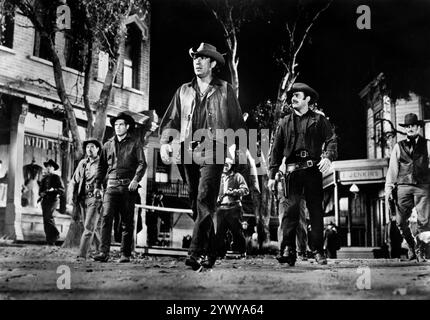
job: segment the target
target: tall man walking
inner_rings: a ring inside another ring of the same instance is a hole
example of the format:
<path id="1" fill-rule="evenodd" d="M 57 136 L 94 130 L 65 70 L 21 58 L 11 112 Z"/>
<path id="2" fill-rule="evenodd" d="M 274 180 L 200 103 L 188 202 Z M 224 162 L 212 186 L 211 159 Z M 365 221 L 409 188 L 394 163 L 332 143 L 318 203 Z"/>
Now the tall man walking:
<path id="1" fill-rule="evenodd" d="M 83 142 L 83 148 L 86 154 L 86 157 L 80 161 L 71 180 L 73 195 L 73 202 L 75 206 L 78 206 L 79 210 L 75 210 L 75 212 L 80 212 L 80 218 L 84 226 L 84 231 L 81 238 L 78 256 L 78 259 L 86 259 L 88 251 L 94 238 L 98 251 L 100 243 L 100 236 L 96 230 L 100 216 L 102 204 L 101 197 L 96 197 L 94 193 L 95 185 L 95 181 L 99 164 L 99 154 L 102 147 L 99 141 L 95 139 L 89 139 Z"/>
<path id="2" fill-rule="evenodd" d="M 295 83 L 292 88 L 292 106 L 295 111 L 282 119 L 274 137 L 273 147 L 270 154 L 269 167 L 269 179 L 268 186 L 270 190 L 274 190 L 275 184 L 275 176 L 282 162 L 283 157 L 286 157 L 286 190 L 285 201 L 279 204 L 285 206 L 285 212 L 281 224 L 282 238 L 280 246 L 280 254 L 277 259 L 281 263 L 287 263 L 292 267 L 295 263 L 297 258 L 296 247 L 296 231 L 299 223 L 300 207 L 300 202 L 304 194 L 311 221 L 311 235 L 317 263 L 326 265 L 327 261 L 323 251 L 323 214 L 322 203 L 323 197 L 322 174 L 330 168 L 332 162 L 337 156 L 337 143 L 333 128 L 329 122 L 322 114 L 314 112 L 309 108 L 309 104 L 314 103 L 318 98 L 318 94 L 314 89 L 303 83 Z"/>
<path id="3" fill-rule="evenodd" d="M 94 193 L 96 197 L 101 197 L 101 187 L 105 179 L 107 180 L 107 185 L 103 200 L 103 211 L 102 228 L 100 252 L 95 258 L 96 261 L 104 262 L 108 261 L 111 241 L 112 227 L 113 219 L 116 211 L 120 211 L 122 232 L 121 247 L 121 257 L 119 261 L 121 263 L 130 261 L 133 242 L 133 230 L 134 208 L 138 195 L 138 191 L 139 183 L 143 176 L 147 166 L 145 158 L 143 146 L 139 139 L 130 135 L 135 125 L 134 119 L 122 111 L 119 115 L 111 119 L 111 124 L 115 131 L 115 136 L 108 140 L 104 145 L 101 154 L 96 179 L 96 186 Z"/>
<path id="4" fill-rule="evenodd" d="M 225 63 L 224 59 L 214 46 L 206 43 L 202 43 L 195 52 L 192 48 L 188 51 L 193 60 L 194 72 L 196 76 L 191 82 L 183 84 L 176 92 L 162 120 L 160 128 L 161 142 L 160 154 L 164 162 L 168 163 L 172 159 L 170 154 L 173 150 L 171 144 L 171 137 L 175 140 L 179 139 L 181 147 L 181 163 L 188 187 L 190 202 L 195 221 L 192 239 L 186 265 L 190 266 L 195 270 L 199 270 L 202 266 L 210 268 L 214 265 L 216 258 L 215 238 L 213 218 L 227 146 L 224 140 L 224 130 L 229 129 L 234 131 L 245 127 L 239 103 L 232 87 L 225 81 L 218 79 L 213 73 L 214 68 Z M 221 159 L 221 163 L 217 163 L 217 159 Z"/>
<path id="5" fill-rule="evenodd" d="M 409 259 L 413 260 L 417 259 L 420 263 L 426 261 L 425 253 L 426 249 L 426 245 L 422 238 L 423 234 L 430 232 L 430 164 L 429 160 L 430 152 L 430 141 L 418 134 L 419 130 L 419 126 L 423 126 L 423 122 L 418 120 L 417 114 L 410 113 L 405 115 L 405 123 L 399 125 L 406 129 L 407 139 L 398 142 L 394 147 L 391 155 L 386 179 L 385 190 L 386 196 L 389 200 L 396 199 L 397 208 L 396 213 L 396 221 L 401 233 L 409 246 L 410 252 Z M 418 220 L 418 234 L 416 238 L 416 243 L 409 227 L 408 222 L 414 207 L 416 208 Z"/>

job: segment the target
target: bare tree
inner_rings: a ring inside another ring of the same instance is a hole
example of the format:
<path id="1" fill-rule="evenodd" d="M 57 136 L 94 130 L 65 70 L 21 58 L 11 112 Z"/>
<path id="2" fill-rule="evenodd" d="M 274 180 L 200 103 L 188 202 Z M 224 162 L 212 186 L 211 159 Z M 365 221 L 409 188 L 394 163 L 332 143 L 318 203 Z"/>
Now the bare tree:
<path id="1" fill-rule="evenodd" d="M 278 89 L 276 108 L 276 116 L 280 117 L 282 110 L 286 103 L 287 98 L 287 94 L 296 80 L 299 74 L 296 68 L 298 67 L 298 56 L 302 49 L 304 44 L 308 39 L 311 30 L 320 15 L 329 8 L 333 0 L 329 0 L 327 4 L 319 10 L 316 13 L 308 24 L 304 28 L 301 35 L 298 30 L 299 21 L 301 18 L 301 14 L 304 9 L 303 7 L 299 5 L 299 14 L 296 15 L 294 23 L 286 22 L 287 39 L 287 48 L 283 48 L 281 57 L 276 60 L 281 66 L 283 70 L 283 76 Z"/>
<path id="2" fill-rule="evenodd" d="M 72 8 L 72 28 L 79 28 L 73 32 L 76 41 L 82 48 L 83 75 L 84 81 L 82 97 L 88 121 L 86 134 L 101 141 L 105 133 L 107 114 L 107 108 L 115 77 L 116 77 L 121 56 L 121 49 L 124 45 L 127 33 L 126 20 L 140 8 L 144 11 L 149 9 L 149 4 L 147 0 L 78 0 L 69 4 Z M 55 83 L 54 87 L 63 106 L 73 141 L 76 158 L 79 159 L 83 153 L 81 139 L 79 135 L 77 122 L 72 103 L 66 89 L 62 62 L 56 50 L 55 39 L 56 32 L 66 32 L 57 27 L 57 7 L 64 4 L 65 0 L 9 0 L 9 2 L 18 8 L 24 16 L 30 20 L 33 26 L 47 45 L 47 49 L 52 62 Z M 101 50 L 108 53 L 109 60 L 107 73 L 98 100 L 92 103 L 89 98 L 90 85 L 93 63 L 94 50 Z"/>
<path id="3" fill-rule="evenodd" d="M 239 97 L 239 75 L 238 68 L 239 64 L 238 45 L 239 44 L 238 39 L 242 25 L 253 17 L 259 14 L 258 0 L 202 0 L 210 10 L 215 18 L 219 23 L 222 28 L 224 40 L 228 51 L 226 57 L 226 61 L 229 68 L 231 79 L 231 83 L 235 92 L 237 97 Z"/>

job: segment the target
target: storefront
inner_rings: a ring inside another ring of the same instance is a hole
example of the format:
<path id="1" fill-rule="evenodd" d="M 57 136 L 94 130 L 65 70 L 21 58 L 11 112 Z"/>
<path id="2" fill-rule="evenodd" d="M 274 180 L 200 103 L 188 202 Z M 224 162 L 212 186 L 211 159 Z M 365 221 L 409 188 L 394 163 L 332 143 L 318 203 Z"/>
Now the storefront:
<path id="1" fill-rule="evenodd" d="M 365 159 L 357 160 L 337 161 L 333 162 L 333 171 L 324 176 L 324 187 L 326 198 L 330 199 L 326 205 L 326 220 L 332 220 L 339 228 L 343 247 L 381 247 L 384 241 L 384 227 L 387 222 L 388 217 L 388 213 L 385 207 L 385 199 L 384 190 L 385 178 L 388 167 L 388 159 Z M 333 208 L 329 211 L 327 208 Z"/>

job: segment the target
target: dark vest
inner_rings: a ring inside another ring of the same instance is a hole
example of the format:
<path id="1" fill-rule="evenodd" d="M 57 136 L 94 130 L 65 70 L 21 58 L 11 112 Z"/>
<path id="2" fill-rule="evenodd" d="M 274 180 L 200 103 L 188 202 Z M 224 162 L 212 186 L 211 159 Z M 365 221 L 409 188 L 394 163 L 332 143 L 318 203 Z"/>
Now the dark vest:
<path id="1" fill-rule="evenodd" d="M 397 182 L 399 184 L 429 184 L 430 180 L 429 157 L 427 147 L 427 140 L 420 136 L 414 149 L 412 153 L 413 154 L 409 153 L 409 147 L 406 143 L 406 139 L 399 142 L 400 151 L 399 166 L 399 172 Z"/>

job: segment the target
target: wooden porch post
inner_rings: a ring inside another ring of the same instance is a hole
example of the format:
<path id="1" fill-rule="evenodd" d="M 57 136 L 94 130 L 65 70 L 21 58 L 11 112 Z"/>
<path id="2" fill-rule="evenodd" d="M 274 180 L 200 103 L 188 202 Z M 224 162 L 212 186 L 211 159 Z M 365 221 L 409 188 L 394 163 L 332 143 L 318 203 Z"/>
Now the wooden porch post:
<path id="1" fill-rule="evenodd" d="M 23 183 L 23 169 L 24 147 L 24 124 L 28 109 L 28 104 L 24 101 L 17 99 L 13 99 L 11 105 L 12 109 L 10 139 L 9 160 L 8 179 L 7 200 L 5 222 L 5 234 L 8 238 L 16 240 L 24 240 L 21 223 L 22 208 L 21 205 L 21 187 Z"/>

